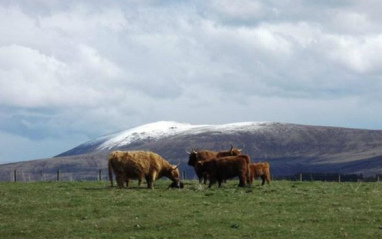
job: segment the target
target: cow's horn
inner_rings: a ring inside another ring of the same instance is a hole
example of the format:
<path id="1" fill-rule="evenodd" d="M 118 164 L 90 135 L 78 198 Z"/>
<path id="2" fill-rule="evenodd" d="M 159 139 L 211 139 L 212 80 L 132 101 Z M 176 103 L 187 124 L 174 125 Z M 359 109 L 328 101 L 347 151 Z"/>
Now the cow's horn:
<path id="1" fill-rule="evenodd" d="M 193 153 L 197 154 L 197 150 L 196 152 L 194 148 L 192 149 Z"/>
<path id="2" fill-rule="evenodd" d="M 188 149 L 185 149 L 186 153 L 190 155 L 191 153 L 186 150 Z"/>
<path id="3" fill-rule="evenodd" d="M 180 159 L 178 163 L 174 168 L 173 166 L 173 170 L 175 170 L 179 167 L 180 163 Z"/>
<path id="4" fill-rule="evenodd" d="M 245 147 L 245 144 L 243 144 L 243 148 L 241 149 L 239 149 L 237 150 L 241 152 Z"/>

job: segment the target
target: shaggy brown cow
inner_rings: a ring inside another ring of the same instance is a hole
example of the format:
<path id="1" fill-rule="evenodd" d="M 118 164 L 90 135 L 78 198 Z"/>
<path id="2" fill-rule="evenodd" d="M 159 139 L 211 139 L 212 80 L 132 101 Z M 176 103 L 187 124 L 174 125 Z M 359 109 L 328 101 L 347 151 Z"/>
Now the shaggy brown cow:
<path id="1" fill-rule="evenodd" d="M 270 177 L 270 168 L 268 163 L 264 162 L 262 163 L 251 163 L 249 166 L 250 174 L 248 182 L 252 184 L 253 180 L 258 177 L 260 177 L 262 180 L 262 184 L 260 185 L 264 185 L 265 181 L 266 180 L 269 186 L 271 180 Z"/>
<path id="2" fill-rule="evenodd" d="M 145 178 L 147 183 L 147 188 L 153 189 L 153 184 L 155 180 L 159 178 L 164 176 L 170 179 L 174 182 L 179 184 L 179 175 L 178 166 L 174 166 L 169 163 L 165 160 L 159 155 L 155 153 L 147 151 L 115 151 L 110 153 L 109 157 L 108 168 L 110 182 L 113 188 L 113 170 L 116 176 L 116 180 L 119 188 L 123 188 L 123 183 L 128 179 L 140 179 Z"/>
<path id="3" fill-rule="evenodd" d="M 224 180 L 236 177 L 239 177 L 239 187 L 244 187 L 247 181 L 248 183 L 250 158 L 246 155 L 239 155 L 237 156 L 230 156 L 219 158 L 210 159 L 205 161 L 200 161 L 197 163 L 202 173 L 206 173 L 209 177 L 209 188 L 218 181 L 218 186 L 221 187 L 221 184 Z"/>
<path id="4" fill-rule="evenodd" d="M 201 161 L 205 161 L 213 158 L 217 158 L 229 156 L 233 156 L 240 155 L 241 153 L 241 149 L 234 148 L 231 144 L 231 146 L 230 150 L 226 151 L 214 152 L 216 151 L 205 150 L 195 151 L 193 148 L 191 153 L 187 151 L 185 151 L 189 154 L 189 158 L 188 165 L 194 167 L 195 172 L 199 179 L 199 182 L 202 183 L 202 179 L 204 178 L 204 184 L 206 184 L 207 178 L 206 174 L 203 175 L 197 163 Z"/>

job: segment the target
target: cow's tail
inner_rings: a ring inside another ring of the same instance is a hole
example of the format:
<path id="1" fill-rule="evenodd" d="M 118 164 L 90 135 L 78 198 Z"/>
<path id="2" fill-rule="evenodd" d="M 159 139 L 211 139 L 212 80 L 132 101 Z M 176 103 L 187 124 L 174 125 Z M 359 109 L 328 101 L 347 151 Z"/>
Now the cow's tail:
<path id="1" fill-rule="evenodd" d="M 108 168 L 109 178 L 111 185 L 112 188 L 113 186 L 113 174 L 112 170 L 113 172 L 111 161 L 111 160 L 109 157 L 108 164 Z"/>

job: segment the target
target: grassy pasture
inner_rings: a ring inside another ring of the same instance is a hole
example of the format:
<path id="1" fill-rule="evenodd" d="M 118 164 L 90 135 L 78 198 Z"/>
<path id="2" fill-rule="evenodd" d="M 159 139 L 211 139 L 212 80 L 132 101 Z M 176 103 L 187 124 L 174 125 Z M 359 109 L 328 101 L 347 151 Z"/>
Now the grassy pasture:
<path id="1" fill-rule="evenodd" d="M 313 238 L 382 238 L 382 183 L 338 183 L 274 181 L 271 186 L 244 188 L 236 188 L 237 180 L 230 181 L 221 188 L 216 187 L 208 189 L 194 181 L 185 181 L 185 189 L 166 189 L 170 182 L 166 180 L 158 180 L 155 185 L 156 189 L 137 188 L 134 181 L 132 189 L 119 190 L 110 188 L 108 182 L 43 182 L 21 183 L 0 183 L 0 238 L 141 238 Z"/>

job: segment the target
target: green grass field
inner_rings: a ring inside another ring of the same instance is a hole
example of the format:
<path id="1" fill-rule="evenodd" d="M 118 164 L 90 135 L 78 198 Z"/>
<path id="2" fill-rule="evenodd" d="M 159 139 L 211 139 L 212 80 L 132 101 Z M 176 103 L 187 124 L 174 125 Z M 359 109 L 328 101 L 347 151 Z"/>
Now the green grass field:
<path id="1" fill-rule="evenodd" d="M 137 188 L 135 181 L 132 189 L 119 190 L 110 188 L 108 182 L 60 182 L 0 183 L 0 238 L 157 238 L 321 238 L 382 238 L 382 183 L 338 183 L 274 181 L 271 186 L 244 188 L 236 188 L 237 180 L 230 181 L 221 188 L 214 187 L 210 189 L 200 185 L 195 181 L 185 181 L 185 189 L 166 189 L 170 181 L 160 180 L 155 183 L 155 189 Z"/>

